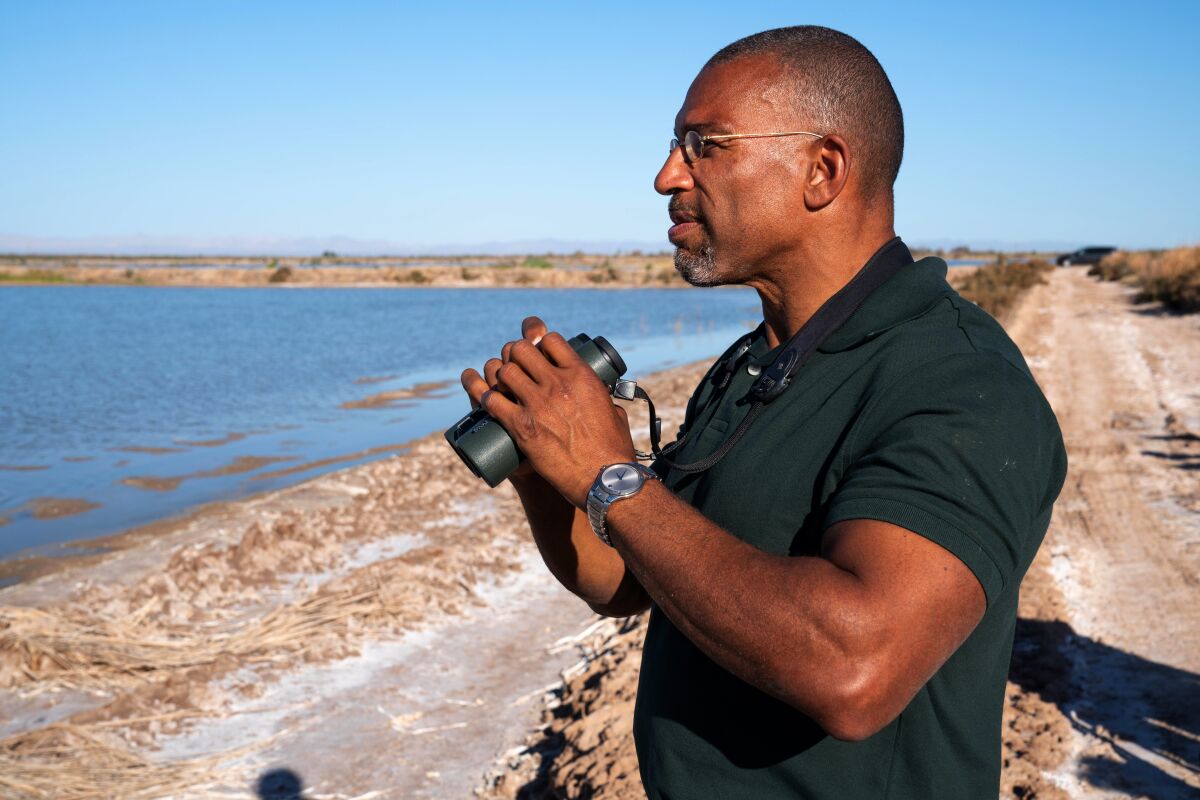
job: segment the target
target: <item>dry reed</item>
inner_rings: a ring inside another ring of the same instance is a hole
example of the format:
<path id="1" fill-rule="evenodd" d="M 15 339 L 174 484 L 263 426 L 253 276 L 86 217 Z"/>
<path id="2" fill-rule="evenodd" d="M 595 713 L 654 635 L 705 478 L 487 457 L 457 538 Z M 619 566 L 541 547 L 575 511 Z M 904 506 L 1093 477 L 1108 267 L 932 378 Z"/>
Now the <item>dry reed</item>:
<path id="1" fill-rule="evenodd" d="M 0 683 L 12 686 L 35 681 L 39 691 L 53 686 L 114 688 L 164 678 L 172 671 L 211 664 L 228 655 L 242 664 L 294 658 L 315 647 L 323 634 L 343 634 L 354 620 L 391 612 L 383 587 L 377 579 L 374 586 L 363 591 L 320 594 L 277 609 L 264 617 L 220 630 L 183 626 L 147 630 L 138 614 L 122 620 L 92 618 L 78 611 L 4 607 L 0 609 Z M 146 758 L 112 730 L 155 722 L 211 715 L 207 712 L 185 709 L 154 715 L 79 724 L 63 722 L 0 739 L 0 796 L 36 800 L 52 798 L 67 800 L 133 799 L 169 796 L 230 796 L 215 779 L 219 766 L 226 781 L 235 777 L 228 763 L 263 746 L 266 742 L 204 758 L 165 761 Z"/>
<path id="2" fill-rule="evenodd" d="M 317 642 L 316 634 L 338 632 L 354 619 L 388 611 L 379 585 L 356 593 L 320 594 L 277 609 L 266 616 L 221 629 L 178 625 L 148 630 L 136 616 L 123 620 L 97 619 L 77 611 L 0 606 L 0 686 L 14 687 L 29 682 L 82 688 L 127 685 L 153 679 L 172 671 L 211 664 L 223 656 L 231 656 L 244 663 L 279 660 L 311 649 Z"/>
<path id="3" fill-rule="evenodd" d="M 0 796 L 23 800 L 96 800 L 158 798 L 169 796 L 230 796 L 221 790 L 222 781 L 216 777 L 220 768 L 224 781 L 242 781 L 243 776 L 228 763 L 265 746 L 268 741 L 206 758 L 155 761 L 138 754 L 121 738 L 105 730 L 106 724 L 78 725 L 60 723 L 0 740 Z"/>
<path id="4" fill-rule="evenodd" d="M 1010 262 L 1001 257 L 997 262 L 978 268 L 956 283 L 957 290 L 966 298 L 974 302 L 994 317 L 1002 318 L 1026 290 L 1037 284 L 1045 282 L 1043 274 L 1054 268 L 1042 260 Z"/>
<path id="5" fill-rule="evenodd" d="M 1105 280 L 1121 280 L 1139 286 L 1138 297 L 1139 302 L 1156 301 L 1176 311 L 1191 312 L 1200 311 L 1200 245 L 1161 251 L 1117 251 L 1089 269 L 1089 273 Z"/>

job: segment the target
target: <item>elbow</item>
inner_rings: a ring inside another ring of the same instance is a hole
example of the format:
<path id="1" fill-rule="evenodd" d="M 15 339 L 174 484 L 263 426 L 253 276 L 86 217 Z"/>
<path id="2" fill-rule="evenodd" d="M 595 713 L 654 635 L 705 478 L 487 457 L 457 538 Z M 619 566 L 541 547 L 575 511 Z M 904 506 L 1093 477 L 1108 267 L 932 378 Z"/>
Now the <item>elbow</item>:
<path id="1" fill-rule="evenodd" d="M 789 701 L 791 705 L 809 716 L 832 738 L 848 742 L 858 742 L 868 739 L 885 728 L 898 717 L 906 703 L 897 701 L 892 690 L 894 686 L 883 671 L 861 665 L 844 668 L 839 677 L 833 679 L 814 704 L 811 697 L 807 703 Z"/>
<path id="2" fill-rule="evenodd" d="M 633 599 L 627 599 L 605 603 L 585 601 L 591 610 L 600 616 L 612 618 L 624 618 L 638 615 L 649 608 L 650 603 L 648 598 L 644 601 Z"/>
<path id="3" fill-rule="evenodd" d="M 877 713 L 871 710 L 857 711 L 845 711 L 830 715 L 827 720 L 820 722 L 821 726 L 832 738 L 847 742 L 860 742 L 866 740 L 885 728 L 895 717 L 891 717 Z"/>
<path id="4" fill-rule="evenodd" d="M 626 571 L 619 585 L 608 597 L 603 599 L 581 595 L 590 608 L 596 613 L 604 617 L 620 618 L 634 616 L 648 609 L 651 604 L 651 599 L 632 574 Z"/>

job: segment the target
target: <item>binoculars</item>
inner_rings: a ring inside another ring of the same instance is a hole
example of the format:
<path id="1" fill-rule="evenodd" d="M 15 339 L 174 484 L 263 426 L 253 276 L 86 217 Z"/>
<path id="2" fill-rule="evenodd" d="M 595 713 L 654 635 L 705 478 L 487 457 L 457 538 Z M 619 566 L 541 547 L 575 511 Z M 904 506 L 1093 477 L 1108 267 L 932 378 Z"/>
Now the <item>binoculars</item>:
<path id="1" fill-rule="evenodd" d="M 490 487 L 495 487 L 512 473 L 524 457 L 508 433 L 493 417 L 481 407 L 473 410 L 448 429 L 445 433 L 445 439 L 475 476 L 482 478 Z M 610 393 L 626 371 L 626 364 L 614 348 L 602 337 L 591 338 L 582 333 L 570 339 L 568 343 L 608 387 Z"/>

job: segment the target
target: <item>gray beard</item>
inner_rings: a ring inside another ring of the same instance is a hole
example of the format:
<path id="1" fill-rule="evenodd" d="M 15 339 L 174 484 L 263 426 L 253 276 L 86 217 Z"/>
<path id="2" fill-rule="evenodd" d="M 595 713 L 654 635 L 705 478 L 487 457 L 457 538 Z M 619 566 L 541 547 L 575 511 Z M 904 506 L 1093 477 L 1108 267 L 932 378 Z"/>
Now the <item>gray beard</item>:
<path id="1" fill-rule="evenodd" d="M 694 286 L 715 286 L 721 283 L 716 275 L 715 257 L 712 247 L 706 244 L 698 252 L 694 253 L 677 247 L 674 256 L 674 266 L 685 281 Z"/>

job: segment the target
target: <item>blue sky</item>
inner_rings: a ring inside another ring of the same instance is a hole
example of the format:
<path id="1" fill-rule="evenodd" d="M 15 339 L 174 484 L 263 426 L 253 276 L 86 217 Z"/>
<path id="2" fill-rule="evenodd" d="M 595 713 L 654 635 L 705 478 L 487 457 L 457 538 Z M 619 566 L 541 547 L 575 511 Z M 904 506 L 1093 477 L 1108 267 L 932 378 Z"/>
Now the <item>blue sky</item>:
<path id="1" fill-rule="evenodd" d="M 665 242 L 665 202 L 650 185 L 666 151 L 674 115 L 693 75 L 713 51 L 742 35 L 785 24 L 820 23 L 851 33 L 873 51 L 889 73 L 906 114 L 907 149 L 897 188 L 897 229 L 910 243 L 1110 243 L 1134 248 L 1200 242 L 1200 46 L 1200 2 L 1005 3 L 791 3 L 508 3 L 20 2 L 0 2 L 0 234 L 12 237 L 347 237 L 415 246 L 534 240 Z"/>

